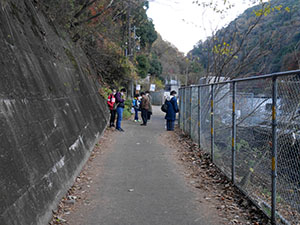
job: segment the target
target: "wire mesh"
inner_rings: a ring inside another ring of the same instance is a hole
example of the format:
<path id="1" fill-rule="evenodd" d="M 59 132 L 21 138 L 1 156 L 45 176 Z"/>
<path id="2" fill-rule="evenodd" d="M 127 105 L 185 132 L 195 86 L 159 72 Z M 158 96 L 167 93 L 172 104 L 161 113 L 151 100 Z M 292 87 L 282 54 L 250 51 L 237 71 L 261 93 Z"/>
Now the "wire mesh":
<path id="1" fill-rule="evenodd" d="M 271 212 L 272 180 L 271 172 L 272 166 L 272 76 L 261 79 L 236 80 L 235 110 L 236 114 L 236 136 L 235 183 L 242 190 L 265 211 L 268 216 Z M 278 76 L 277 81 L 278 86 L 277 97 L 277 177 L 276 207 L 278 224 L 284 223 L 299 224 L 300 218 L 300 73 L 294 75 Z M 206 152 L 211 153 L 211 85 L 182 88 L 180 94 L 182 98 L 180 102 L 182 128 L 197 143 L 200 130 L 200 146 Z M 232 83 L 214 84 L 214 162 L 227 176 L 231 178 L 232 154 L 232 99 L 233 87 Z"/>
<path id="2" fill-rule="evenodd" d="M 242 82 L 237 83 L 236 107 L 237 115 L 236 159 L 236 184 L 250 196 L 265 212 L 269 214 L 270 210 L 268 207 L 271 203 L 271 152 L 272 130 L 271 122 L 272 120 L 272 79 L 265 79 L 263 80 L 258 80 Z"/>
<path id="3" fill-rule="evenodd" d="M 278 137 L 278 152 L 277 159 L 278 157 L 277 172 L 277 193 L 276 197 L 277 203 L 277 209 L 286 219 L 294 224 L 300 224 L 300 150 L 300 74 L 292 76 L 278 78 L 278 107 L 277 111 L 278 125 L 278 129 L 277 133 Z"/>
<path id="4" fill-rule="evenodd" d="M 184 105 L 184 99 L 183 97 L 184 89 L 179 89 L 179 128 L 182 129 L 183 129 L 183 121 Z"/>
<path id="5" fill-rule="evenodd" d="M 232 116 L 232 109 L 231 105 L 232 101 L 231 90 L 230 84 L 224 84 L 220 85 L 214 85 L 214 123 L 215 127 L 214 132 L 215 137 L 214 146 L 214 162 L 228 177 L 231 173 L 231 156 L 232 158 L 231 143 Z"/>
<path id="6" fill-rule="evenodd" d="M 185 132 L 189 134 L 190 134 L 190 127 L 191 111 L 191 103 L 190 105 L 191 99 L 191 88 L 187 88 L 185 91 L 185 100 L 186 98 L 185 105 L 186 112 L 185 123 Z"/>
<path id="7" fill-rule="evenodd" d="M 191 138 L 198 143 L 198 88 L 196 87 L 193 87 L 191 88 L 192 94 L 191 110 Z"/>
<path id="8" fill-rule="evenodd" d="M 211 93 L 210 95 L 211 87 L 209 86 L 204 86 L 206 87 L 201 87 L 201 100 L 200 98 L 201 106 L 201 110 L 200 108 L 201 114 L 201 120 L 200 125 L 201 125 L 200 129 L 201 137 L 200 144 L 202 149 L 207 152 L 210 153 L 211 145 L 211 141 L 210 143 L 211 137 L 211 124 L 210 105 L 210 101 Z"/>
<path id="9" fill-rule="evenodd" d="M 186 131 L 187 117 L 188 112 L 187 105 L 187 89 L 184 89 L 183 98 L 184 105 L 183 108 L 184 108 L 183 115 L 183 131 L 186 132 L 187 130 Z"/>

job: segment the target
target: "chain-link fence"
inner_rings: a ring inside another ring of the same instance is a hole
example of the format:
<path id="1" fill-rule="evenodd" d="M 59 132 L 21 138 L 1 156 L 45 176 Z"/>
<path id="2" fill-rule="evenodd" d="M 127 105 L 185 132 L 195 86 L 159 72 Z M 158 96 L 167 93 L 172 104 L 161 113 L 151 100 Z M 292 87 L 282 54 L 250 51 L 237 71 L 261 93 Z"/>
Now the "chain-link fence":
<path id="1" fill-rule="evenodd" d="M 164 102 L 164 91 L 158 91 L 156 92 L 152 92 L 150 93 L 152 98 L 152 105 L 156 105 L 161 106 Z"/>
<path id="2" fill-rule="evenodd" d="M 300 224 L 300 70 L 297 70 L 229 81 L 196 86 L 184 87 L 179 90 L 180 113 L 179 122 L 180 128 L 192 138 L 205 151 L 211 154 L 212 161 L 231 179 L 233 183 L 260 207 L 271 219 L 272 224 Z"/>

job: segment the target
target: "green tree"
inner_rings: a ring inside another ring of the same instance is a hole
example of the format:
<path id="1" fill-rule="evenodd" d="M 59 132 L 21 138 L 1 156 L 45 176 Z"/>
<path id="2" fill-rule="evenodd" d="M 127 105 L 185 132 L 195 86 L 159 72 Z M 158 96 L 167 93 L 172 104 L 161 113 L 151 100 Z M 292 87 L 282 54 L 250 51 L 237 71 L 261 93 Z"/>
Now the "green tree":
<path id="1" fill-rule="evenodd" d="M 160 77 L 160 76 L 162 73 L 162 68 L 163 70 L 161 62 L 159 61 L 156 55 L 152 55 L 152 57 L 150 61 L 150 63 L 149 74 L 153 76 Z"/>
<path id="2" fill-rule="evenodd" d="M 136 57 L 137 63 L 138 63 L 137 66 L 138 74 L 141 78 L 145 78 L 148 74 L 148 72 L 150 68 L 150 64 L 147 56 L 145 55 L 140 55 Z"/>
<path id="3" fill-rule="evenodd" d="M 144 48 L 151 46 L 153 43 L 157 38 L 157 34 L 155 30 L 154 25 L 152 21 L 153 20 L 147 19 L 144 23 L 143 22 L 137 31 L 137 35 L 142 39 L 140 39 L 141 47 Z"/>

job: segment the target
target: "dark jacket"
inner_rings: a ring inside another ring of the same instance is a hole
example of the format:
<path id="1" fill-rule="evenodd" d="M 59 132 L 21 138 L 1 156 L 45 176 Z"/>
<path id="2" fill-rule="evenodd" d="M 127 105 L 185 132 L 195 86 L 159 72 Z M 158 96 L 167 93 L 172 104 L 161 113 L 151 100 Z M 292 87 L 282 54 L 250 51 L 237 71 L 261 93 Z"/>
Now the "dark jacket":
<path id="1" fill-rule="evenodd" d="M 142 98 L 141 103 L 141 109 L 144 109 L 149 110 L 150 102 L 149 103 L 149 99 L 145 94 Z"/>
<path id="2" fill-rule="evenodd" d="M 149 98 L 149 107 L 148 111 L 151 112 L 152 112 L 152 97 L 150 94 L 146 96 Z"/>
<path id="3" fill-rule="evenodd" d="M 117 105 L 117 107 L 121 107 L 124 108 L 125 107 L 124 98 L 123 100 L 122 96 L 120 92 L 117 92 L 115 96 Z"/>
<path id="4" fill-rule="evenodd" d="M 175 121 L 176 117 L 176 113 L 179 112 L 178 105 L 177 106 L 177 101 L 176 97 L 172 97 L 171 100 L 166 100 L 166 104 L 168 105 L 168 109 L 166 113 L 165 119 Z"/>

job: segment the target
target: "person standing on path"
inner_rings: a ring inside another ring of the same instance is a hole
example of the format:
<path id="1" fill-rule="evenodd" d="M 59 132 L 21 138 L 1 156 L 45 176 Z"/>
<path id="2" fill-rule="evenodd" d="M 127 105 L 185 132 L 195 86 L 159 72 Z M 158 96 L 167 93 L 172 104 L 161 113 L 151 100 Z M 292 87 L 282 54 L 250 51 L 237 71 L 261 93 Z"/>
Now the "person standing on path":
<path id="1" fill-rule="evenodd" d="M 166 119 L 167 131 L 174 131 L 174 126 L 176 118 L 176 113 L 179 112 L 178 106 L 177 104 L 177 100 L 175 95 L 178 94 L 174 90 L 170 92 L 170 97 L 167 98 L 166 103 L 168 107 L 165 118 Z"/>
<path id="2" fill-rule="evenodd" d="M 116 89 L 113 89 L 111 94 L 108 97 L 107 103 L 109 107 L 110 113 L 110 127 L 115 127 L 115 123 L 116 107 L 116 100 L 115 95 L 116 93 Z"/>
<path id="3" fill-rule="evenodd" d="M 144 123 L 140 125 L 142 126 L 146 126 L 147 124 L 148 113 L 150 102 L 149 104 L 149 99 L 143 91 L 141 94 L 142 98 L 141 103 L 141 115 L 143 122 Z"/>
<path id="4" fill-rule="evenodd" d="M 151 96 L 149 91 L 146 91 L 145 93 L 146 95 L 149 99 L 149 107 L 147 115 L 147 120 L 148 122 L 151 118 L 152 112 L 152 96 Z"/>
<path id="5" fill-rule="evenodd" d="M 135 114 L 134 121 L 137 122 L 138 122 L 138 113 L 140 106 L 140 102 L 138 98 L 139 98 L 139 94 L 135 94 L 134 98 L 132 102 L 132 106 L 134 110 Z"/>
<path id="6" fill-rule="evenodd" d="M 123 132 L 125 131 L 121 128 L 121 122 L 123 117 L 123 113 L 125 105 L 125 97 L 126 89 L 124 88 L 119 91 L 121 92 L 117 92 L 115 96 L 116 100 L 117 107 L 116 109 L 117 115 L 117 119 L 116 130 Z"/>

